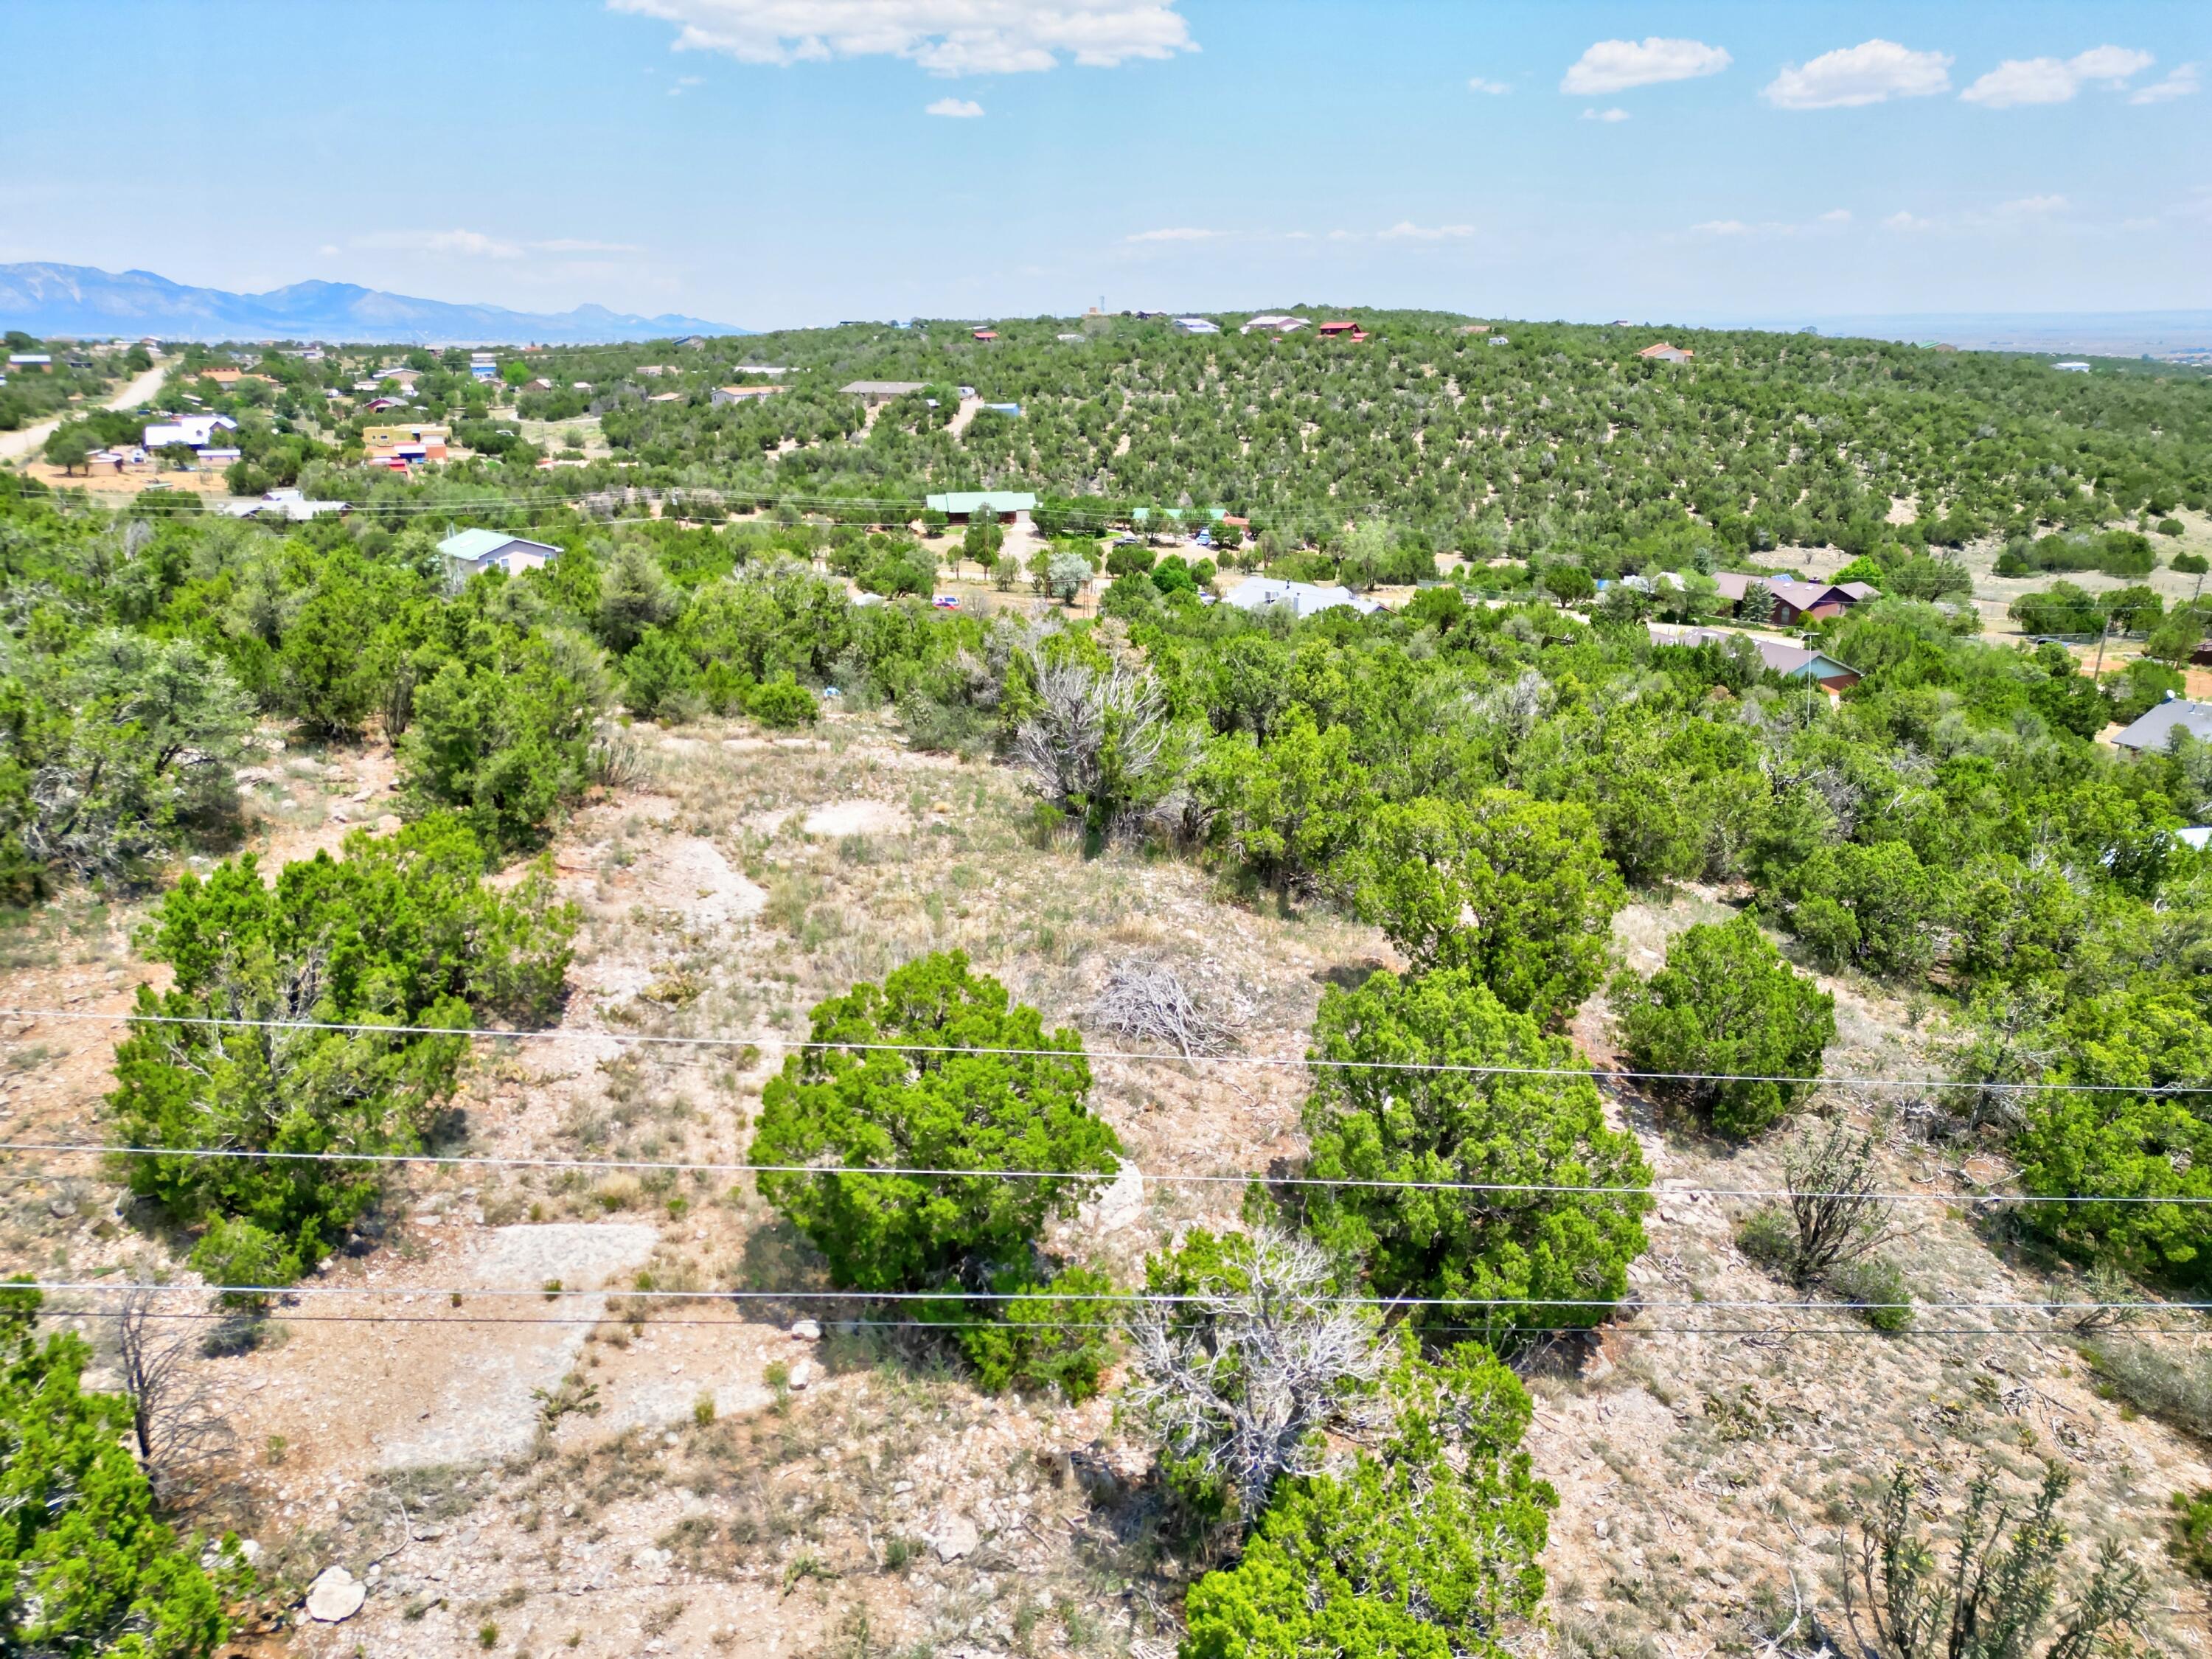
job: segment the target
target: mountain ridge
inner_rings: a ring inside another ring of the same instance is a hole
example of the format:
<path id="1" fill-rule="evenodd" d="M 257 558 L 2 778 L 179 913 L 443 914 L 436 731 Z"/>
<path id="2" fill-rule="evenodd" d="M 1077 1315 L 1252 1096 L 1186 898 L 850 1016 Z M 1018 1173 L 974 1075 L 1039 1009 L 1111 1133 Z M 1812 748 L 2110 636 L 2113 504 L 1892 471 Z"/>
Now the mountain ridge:
<path id="1" fill-rule="evenodd" d="M 435 345 L 538 342 L 570 344 L 638 340 L 690 334 L 740 336 L 755 331 L 678 313 L 647 317 L 587 303 L 558 313 L 528 313 L 491 305 L 438 301 L 314 278 L 256 294 L 178 283 L 155 272 L 135 268 L 120 272 L 54 262 L 0 264 L 0 326 L 40 335 L 151 335 L 162 339 L 318 338 L 331 341 Z"/>

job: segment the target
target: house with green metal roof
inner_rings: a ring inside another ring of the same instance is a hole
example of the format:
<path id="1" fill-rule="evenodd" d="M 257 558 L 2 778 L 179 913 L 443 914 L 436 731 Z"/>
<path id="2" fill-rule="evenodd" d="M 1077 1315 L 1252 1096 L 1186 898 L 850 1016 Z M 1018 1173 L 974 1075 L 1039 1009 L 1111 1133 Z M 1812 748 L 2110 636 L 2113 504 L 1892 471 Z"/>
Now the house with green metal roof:
<path id="1" fill-rule="evenodd" d="M 927 495 L 925 506 L 955 520 L 964 520 L 975 514 L 988 513 L 1004 520 L 1017 514 L 1033 511 L 1038 500 L 1034 493 L 1014 491 L 957 491 Z"/>

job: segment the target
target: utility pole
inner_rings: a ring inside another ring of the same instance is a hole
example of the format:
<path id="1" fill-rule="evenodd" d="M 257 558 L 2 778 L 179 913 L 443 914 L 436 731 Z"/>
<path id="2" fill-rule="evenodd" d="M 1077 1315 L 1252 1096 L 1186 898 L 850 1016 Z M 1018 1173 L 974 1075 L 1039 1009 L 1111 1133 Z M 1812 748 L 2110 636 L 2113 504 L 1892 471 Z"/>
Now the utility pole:
<path id="1" fill-rule="evenodd" d="M 2101 672 L 2101 663 L 2106 641 L 2110 630 L 2111 616 L 2109 611 L 2103 616 L 2095 661 L 2092 674 L 2093 684 L 2098 680 Z"/>

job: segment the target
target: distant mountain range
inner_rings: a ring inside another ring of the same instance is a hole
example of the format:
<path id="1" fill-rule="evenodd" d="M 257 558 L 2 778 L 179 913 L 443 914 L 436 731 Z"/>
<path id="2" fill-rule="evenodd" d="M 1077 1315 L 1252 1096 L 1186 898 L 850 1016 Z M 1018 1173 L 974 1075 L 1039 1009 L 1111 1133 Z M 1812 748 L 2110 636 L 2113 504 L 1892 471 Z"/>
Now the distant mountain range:
<path id="1" fill-rule="evenodd" d="M 0 329 L 17 329 L 39 336 L 141 337 L 175 340 L 294 339 L 422 344 L 591 343 L 690 335 L 732 336 L 753 331 L 683 315 L 638 316 L 587 304 L 562 313 L 531 313 L 487 305 L 451 303 L 387 293 L 352 284 L 310 281 L 253 295 L 183 285 L 143 270 L 113 273 L 94 268 L 46 263 L 0 264 Z"/>
<path id="2" fill-rule="evenodd" d="M 2212 349 L 2212 309 L 2181 309 L 2124 313 L 1939 313 L 1879 315 L 1814 316 L 1802 319 L 1828 335 L 1909 341 L 1942 341 L 1965 349 L 2034 353 L 2071 352 L 2107 356 L 2201 357 Z"/>

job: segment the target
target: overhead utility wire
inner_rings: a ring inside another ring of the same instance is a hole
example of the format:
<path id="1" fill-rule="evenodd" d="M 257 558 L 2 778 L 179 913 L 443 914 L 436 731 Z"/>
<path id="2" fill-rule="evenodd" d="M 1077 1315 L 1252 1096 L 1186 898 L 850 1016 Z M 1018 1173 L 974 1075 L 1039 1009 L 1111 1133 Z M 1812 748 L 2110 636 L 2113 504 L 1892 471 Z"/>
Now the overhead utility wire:
<path id="1" fill-rule="evenodd" d="M 93 1279 L 0 1281 L 0 1290 L 30 1289 L 52 1293 L 269 1296 L 344 1297 L 409 1296 L 556 1300 L 596 1295 L 647 1300 L 727 1303 L 866 1301 L 924 1304 L 957 1302 L 1002 1304 L 1082 1303 L 1117 1305 L 1212 1305 L 1220 1299 L 1210 1294 L 1139 1291 L 970 1291 L 957 1287 L 917 1291 L 781 1289 L 677 1290 L 543 1285 L 190 1285 Z M 2045 1314 L 2100 1312 L 2185 1313 L 2212 1312 L 2212 1302 L 1928 1300 L 1899 1303 L 1832 1300 L 1576 1298 L 1535 1296 L 1492 1297 L 1339 1294 L 1304 1298 L 1315 1305 L 1384 1308 L 1559 1308 L 1636 1313 L 1649 1310 L 1686 1310 L 1840 1312 L 1918 1308 L 1946 1311 L 2015 1312 Z"/>
<path id="2" fill-rule="evenodd" d="M 855 1176 L 1108 1182 L 1118 1171 L 823 1164 L 775 1164 L 736 1161 L 583 1158 L 501 1155 L 282 1151 L 234 1147 L 173 1147 L 60 1142 L 0 1141 L 0 1152 L 218 1159 L 226 1158 L 398 1166 L 415 1165 L 474 1168 Z M 1251 1172 L 1214 1174 L 1139 1170 L 1139 1179 L 1163 1183 L 1483 1193 L 1497 1194 L 1535 1194 L 1592 1196 L 1706 1197 L 1764 1200 L 1849 1199 L 1882 1202 L 2173 1205 L 2212 1205 L 2212 1194 L 2040 1194 L 1993 1193 L 1842 1192 L 1679 1186 L 1656 1188 L 1640 1186 L 1286 1176 Z"/>
<path id="3" fill-rule="evenodd" d="M 1705 1325 L 1641 1326 L 1628 1324 L 1604 1327 L 1604 1335 L 1616 1339 L 1684 1334 L 1778 1340 L 1806 1336 L 1838 1336 L 1887 1341 L 1916 1339 L 1958 1337 L 2048 1341 L 2057 1334 L 2048 1329 L 2022 1327 L 1923 1327 L 1885 1333 L 1865 1326 Z M 586 1328 L 625 1322 L 604 1317 L 482 1315 L 463 1310 L 442 1314 L 322 1314 L 286 1312 L 283 1324 L 520 1325 Z M 836 1325 L 860 1328 L 973 1329 L 973 1321 L 840 1319 Z M 1510 1332 L 1516 1337 L 1588 1337 L 1595 1333 L 1590 1326 L 1515 1327 Z M 1112 1322 L 1036 1321 L 1024 1328 L 1061 1330 L 1115 1330 L 1122 1328 Z M 212 1322 L 234 1316 L 222 1310 L 154 1310 L 146 1317 Z M 1423 1327 L 1430 1334 L 1502 1335 L 1498 1325 L 1446 1324 Z M 653 1328 L 729 1328 L 728 1320 L 654 1317 Z M 80 1310 L 41 1310 L 39 1316 L 52 1320 L 80 1320 L 103 1316 Z M 2189 1334 L 2191 1327 L 2138 1326 L 2130 1330 L 2148 1334 Z"/>
<path id="4" fill-rule="evenodd" d="M 582 1031 L 243 1018 L 234 1017 L 0 1007 L 0 1018 L 254 1030 L 320 1030 L 361 1035 L 458 1036 L 501 1041 L 604 1040 L 650 1046 L 731 1048 L 775 1046 L 787 1048 L 1096 1060 L 1233 1065 L 1398 1073 L 1577 1078 L 1608 1081 L 1829 1084 L 1878 1088 L 2146 1095 L 2212 1095 L 2212 1085 L 2014 1082 L 1783 1074 L 1644 1071 L 1623 1068 L 1494 1065 L 1458 1062 L 1343 1060 L 1320 1056 L 1248 1055 L 1135 1050 L 1071 1049 L 876 1042 L 793 1037 L 770 1033 L 738 1036 L 693 1036 L 611 1031 Z"/>

